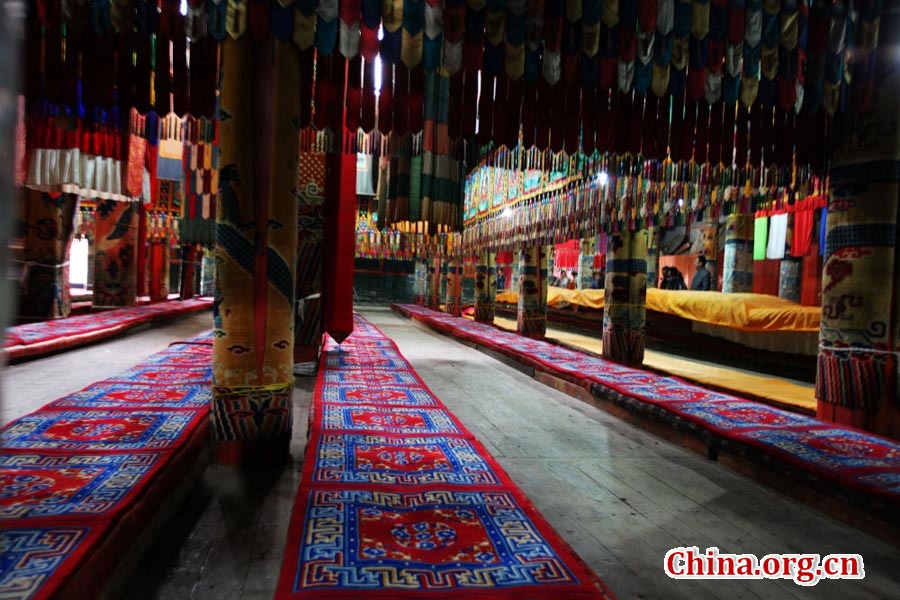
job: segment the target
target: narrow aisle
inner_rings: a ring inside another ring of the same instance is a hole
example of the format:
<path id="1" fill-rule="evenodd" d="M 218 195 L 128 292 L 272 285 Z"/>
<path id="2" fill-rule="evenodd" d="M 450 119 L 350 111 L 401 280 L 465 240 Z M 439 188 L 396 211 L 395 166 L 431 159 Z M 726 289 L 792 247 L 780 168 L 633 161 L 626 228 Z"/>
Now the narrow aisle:
<path id="1" fill-rule="evenodd" d="M 554 527 L 619 597 L 716 598 L 805 597 L 809 592 L 787 580 L 738 581 L 673 581 L 662 572 L 665 551 L 677 546 L 717 547 L 723 552 L 764 554 L 773 553 L 860 553 L 865 560 L 866 579 L 821 581 L 815 588 L 816 596 L 891 598 L 900 593 L 899 550 L 706 459 L 667 442 L 548 387 L 486 355 L 384 309 L 364 309 L 363 315 L 392 338 L 432 391 L 488 449 Z"/>

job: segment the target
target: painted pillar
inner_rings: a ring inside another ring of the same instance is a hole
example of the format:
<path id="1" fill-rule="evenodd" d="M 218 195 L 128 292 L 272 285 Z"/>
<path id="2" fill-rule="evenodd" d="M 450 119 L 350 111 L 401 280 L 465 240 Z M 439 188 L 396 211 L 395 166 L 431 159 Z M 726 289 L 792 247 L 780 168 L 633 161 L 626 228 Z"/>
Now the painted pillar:
<path id="1" fill-rule="evenodd" d="M 150 242 L 148 249 L 149 271 L 149 295 L 151 303 L 163 302 L 167 300 L 170 289 L 169 281 L 170 279 L 170 247 L 166 239 L 158 239 Z"/>
<path id="2" fill-rule="evenodd" d="M 415 304 L 424 305 L 427 292 L 427 265 L 420 260 L 416 260 L 414 267 L 414 287 L 413 291 Z"/>
<path id="3" fill-rule="evenodd" d="M 647 253 L 647 288 L 655 288 L 659 287 L 659 247 L 661 235 L 661 229 L 657 226 L 652 226 L 640 231 L 646 239 Z"/>
<path id="4" fill-rule="evenodd" d="M 591 289 L 593 282 L 593 267 L 594 257 L 596 250 L 596 239 L 592 237 L 586 238 L 580 240 L 579 260 L 577 289 Z"/>
<path id="5" fill-rule="evenodd" d="M 441 284 L 441 258 L 436 256 L 429 261 L 427 282 L 428 286 L 427 293 L 427 306 L 434 310 L 440 310 L 441 300 L 442 297 L 440 292 Z"/>
<path id="6" fill-rule="evenodd" d="M 843 117 L 836 132 L 831 164 L 822 286 L 822 316 L 816 381 L 817 417 L 900 439 L 900 273 L 900 253 L 897 243 L 900 232 L 900 151 L 900 74 L 895 57 L 900 53 L 900 16 L 886 12 L 882 17 L 881 29 L 870 112 Z"/>
<path id="7" fill-rule="evenodd" d="M 602 345 L 603 357 L 628 365 L 637 366 L 642 364 L 645 346 L 647 267 L 646 263 L 647 245 L 643 232 L 623 230 L 607 236 L 607 253 Z"/>
<path id="8" fill-rule="evenodd" d="M 322 285 L 325 187 L 326 157 L 325 153 L 301 152 L 299 158 L 299 188 L 296 295 L 298 303 L 295 319 L 294 363 L 312 362 L 316 359 L 322 340 L 322 308 L 321 297 Z"/>
<path id="9" fill-rule="evenodd" d="M 197 268 L 198 246 L 195 244 L 182 244 L 182 259 L 181 263 L 182 267 L 180 277 L 180 287 L 179 292 L 181 300 L 192 299 L 195 295 L 195 290 L 197 286 Z"/>
<path id="10" fill-rule="evenodd" d="M 780 262 L 779 285 L 779 297 L 794 302 L 799 303 L 801 298 L 801 281 L 802 263 L 801 259 L 793 258 L 785 258 Z"/>
<path id="11" fill-rule="evenodd" d="M 484 323 L 493 323 L 495 315 L 495 301 L 497 293 L 497 276 L 496 257 L 495 253 L 484 250 L 478 256 L 478 261 L 476 265 L 475 280 L 475 320 Z"/>
<path id="12" fill-rule="evenodd" d="M 723 293 L 753 292 L 753 249 L 754 227 L 754 214 L 732 214 L 727 217 L 725 236 L 723 275 Z"/>
<path id="13" fill-rule="evenodd" d="M 95 249 L 93 295 L 92 307 L 110 307 L 135 306 L 137 298 L 137 249 L 141 242 L 138 238 L 138 203 L 99 200 L 95 213 Z"/>
<path id="14" fill-rule="evenodd" d="M 456 316 L 461 316 L 462 312 L 461 299 L 462 287 L 463 265 L 461 260 L 454 258 L 450 258 L 447 262 L 447 268 L 445 292 L 445 310 L 450 314 Z"/>
<path id="15" fill-rule="evenodd" d="M 538 244 L 519 250 L 518 273 L 518 288 L 517 331 L 523 335 L 536 338 L 543 338 L 546 332 L 547 292 L 547 253 L 545 248 Z"/>
<path id="16" fill-rule="evenodd" d="M 236 36 L 226 36 L 222 46 L 223 64 L 220 114 L 229 116 L 221 122 L 220 137 L 222 154 L 217 212 L 217 286 L 215 299 L 212 420 L 217 461 L 228 464 L 281 462 L 287 458 L 291 435 L 292 413 L 295 275 L 296 271 L 298 205 L 296 197 L 299 147 L 299 51 L 295 44 L 267 38 L 255 43 L 247 33 L 241 32 Z"/>
<path id="17" fill-rule="evenodd" d="M 202 259 L 200 293 L 201 296 L 211 297 L 215 295 L 216 267 L 215 252 L 204 248 Z"/>
<path id="18" fill-rule="evenodd" d="M 77 196 L 65 193 L 52 197 L 48 194 L 30 190 L 24 190 L 27 214 L 27 229 L 25 238 L 23 278 L 24 283 L 18 312 L 22 318 L 43 320 L 68 317 L 71 309 L 69 253 L 74 233 L 75 213 L 78 202 Z"/>

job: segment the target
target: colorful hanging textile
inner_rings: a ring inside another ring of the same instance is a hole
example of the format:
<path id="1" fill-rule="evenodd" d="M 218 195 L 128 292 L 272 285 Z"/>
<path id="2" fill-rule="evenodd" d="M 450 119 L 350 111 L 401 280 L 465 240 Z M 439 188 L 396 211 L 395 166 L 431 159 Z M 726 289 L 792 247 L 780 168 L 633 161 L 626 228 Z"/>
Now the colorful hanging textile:
<path id="1" fill-rule="evenodd" d="M 768 217 L 764 217 L 757 216 L 754 221 L 754 229 L 753 260 L 765 260 L 768 246 L 769 221 Z"/>
<path id="2" fill-rule="evenodd" d="M 105 200 L 97 203 L 95 225 L 95 250 L 93 296 L 93 307 L 133 306 L 137 298 L 136 255 L 138 209 L 137 204 Z"/>
<path id="3" fill-rule="evenodd" d="M 339 154 L 329 154 L 327 160 L 332 161 L 326 175 L 326 186 L 330 199 L 325 205 L 325 222 L 323 280 L 323 329 L 340 344 L 353 332 L 353 264 L 355 236 L 354 226 L 356 213 L 355 177 L 347 176 L 356 172 L 356 154 L 343 152 Z"/>
<path id="4" fill-rule="evenodd" d="M 788 226 L 788 213 L 772 215 L 769 219 L 769 230 L 766 251 L 766 259 L 780 259 L 784 258 Z"/>

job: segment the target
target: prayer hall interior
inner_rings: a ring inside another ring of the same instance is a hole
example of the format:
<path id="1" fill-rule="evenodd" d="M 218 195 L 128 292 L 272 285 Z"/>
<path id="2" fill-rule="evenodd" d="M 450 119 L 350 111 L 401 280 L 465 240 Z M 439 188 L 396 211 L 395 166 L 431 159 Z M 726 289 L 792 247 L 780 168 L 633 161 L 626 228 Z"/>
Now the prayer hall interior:
<path id="1" fill-rule="evenodd" d="M 0 246 L 0 364 L 0 598 L 486 599 L 900 597 L 900 1 L 866 0 L 2 0 L 0 9 Z"/>

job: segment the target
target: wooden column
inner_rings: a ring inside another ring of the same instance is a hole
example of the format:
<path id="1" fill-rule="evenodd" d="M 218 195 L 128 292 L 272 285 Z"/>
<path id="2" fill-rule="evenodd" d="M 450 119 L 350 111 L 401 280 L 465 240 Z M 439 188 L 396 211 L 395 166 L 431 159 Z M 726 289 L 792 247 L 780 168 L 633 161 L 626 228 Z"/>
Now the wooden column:
<path id="1" fill-rule="evenodd" d="M 441 266 L 442 262 L 440 257 L 434 257 L 429 260 L 428 266 L 427 295 L 427 306 L 434 310 L 440 310 L 441 300 Z"/>
<path id="2" fill-rule="evenodd" d="M 29 320 L 42 320 L 68 317 L 71 310 L 69 253 L 74 233 L 75 210 L 79 201 L 75 195 L 66 193 L 55 195 L 29 190 L 23 190 L 27 214 L 27 227 L 25 239 L 23 275 L 24 284 L 19 305 L 19 316 Z"/>
<path id="3" fill-rule="evenodd" d="M 593 263 L 596 250 L 596 239 L 593 237 L 580 240 L 577 289 L 591 289 L 593 281 Z"/>
<path id="4" fill-rule="evenodd" d="M 456 316 L 461 316 L 462 312 L 461 301 L 463 268 L 462 261 L 455 258 L 449 258 L 446 263 L 445 290 L 445 310 L 450 314 Z"/>
<path id="5" fill-rule="evenodd" d="M 605 302 L 603 322 L 603 357 L 628 365 L 638 366 L 642 364 L 645 346 L 646 294 L 647 265 L 646 260 L 647 245 L 643 233 L 624 230 L 608 235 L 605 290 Z"/>
<path id="6" fill-rule="evenodd" d="M 659 246 L 661 235 L 661 229 L 657 226 L 651 226 L 642 231 L 646 239 L 647 251 L 647 288 L 655 288 L 659 287 L 660 274 L 659 273 Z"/>
<path id="7" fill-rule="evenodd" d="M 754 214 L 734 214 L 727 217 L 725 239 L 723 273 L 723 293 L 753 292 L 753 251 L 754 229 Z"/>
<path id="8" fill-rule="evenodd" d="M 517 330 L 520 334 L 536 338 L 544 338 L 546 331 L 547 294 L 547 259 L 546 248 L 536 244 L 529 247 L 521 249 L 519 253 L 518 297 L 517 318 Z"/>
<path id="9" fill-rule="evenodd" d="M 245 32 L 236 38 L 228 35 L 223 43 L 221 114 L 229 116 L 221 122 L 222 167 L 217 212 L 217 295 L 215 303 L 214 374 L 212 418 L 217 460 L 227 464 L 280 462 L 288 457 L 292 418 L 295 272 L 297 251 L 297 197 L 299 133 L 299 50 L 292 42 L 282 43 L 270 37 L 256 42 Z"/>
<path id="10" fill-rule="evenodd" d="M 894 12 L 883 16 L 876 60 L 875 84 L 870 112 L 836 119 L 835 149 L 831 158 L 830 193 L 827 216 L 822 287 L 822 318 L 816 380 L 817 417 L 900 439 L 900 294 L 900 251 L 897 244 L 900 227 L 900 184 L 897 166 L 900 162 L 900 77 L 896 58 L 900 52 L 900 20 Z"/>
<path id="11" fill-rule="evenodd" d="M 485 250 L 478 255 L 478 261 L 476 265 L 475 282 L 475 320 L 479 322 L 493 323 L 495 315 L 495 303 L 497 292 L 497 279 L 496 254 Z"/>

